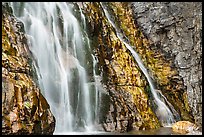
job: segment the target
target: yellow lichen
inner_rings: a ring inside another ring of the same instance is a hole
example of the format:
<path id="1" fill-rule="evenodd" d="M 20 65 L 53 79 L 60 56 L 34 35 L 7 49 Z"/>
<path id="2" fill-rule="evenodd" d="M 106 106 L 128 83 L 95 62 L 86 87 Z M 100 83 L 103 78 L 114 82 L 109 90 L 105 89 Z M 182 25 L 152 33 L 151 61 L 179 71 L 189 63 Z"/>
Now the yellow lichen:
<path id="1" fill-rule="evenodd" d="M 148 40 L 142 33 L 139 29 L 134 20 L 133 17 L 132 11 L 127 2 L 116 3 L 112 2 L 113 3 L 108 3 L 109 10 L 111 11 L 115 18 L 115 23 L 116 21 L 119 29 L 120 27 L 126 37 L 128 38 L 130 43 L 139 54 L 144 64 L 149 70 L 149 72 L 153 77 L 155 81 L 159 86 L 160 87 L 162 87 L 162 92 L 166 92 L 168 94 L 165 94 L 168 99 L 181 113 L 181 115 L 185 116 L 185 119 L 191 117 L 188 113 L 186 109 L 180 106 L 184 106 L 184 103 L 176 94 L 178 91 L 181 97 L 183 93 L 181 89 L 182 82 L 173 83 L 172 80 L 174 80 L 174 76 L 178 75 L 177 71 L 172 67 L 171 66 L 171 62 L 166 60 L 164 56 L 161 52 L 158 51 L 159 47 L 153 49 L 150 45 L 149 41 Z M 186 104 L 188 104 L 187 101 Z"/>
<path id="2" fill-rule="evenodd" d="M 15 28 L 12 21 L 8 20 L 7 16 L 3 16 L 2 23 L 2 67 L 4 71 L 2 71 L 2 78 L 5 80 L 1 83 L 3 84 L 2 90 L 5 94 L 4 93 L 2 108 L 3 108 L 2 115 L 2 121 L 4 124 L 3 128 L 7 128 L 12 131 L 12 133 L 18 132 L 20 130 L 24 130 L 27 132 L 32 133 L 32 130 L 35 124 L 34 121 L 43 121 L 39 117 L 39 113 L 43 112 L 45 116 L 46 114 L 46 120 L 51 121 L 47 119 L 50 114 L 48 110 L 49 106 L 46 101 L 43 97 L 39 97 L 40 92 L 29 73 L 30 69 L 31 69 L 28 63 L 28 59 L 24 55 L 27 54 L 23 46 L 19 46 L 18 44 L 23 42 L 19 38 L 17 42 L 16 39 L 19 36 L 16 36 L 15 30 L 11 28 Z M 20 52 L 24 52 L 23 56 L 21 56 Z M 43 105 L 39 105 L 39 103 L 44 103 Z M 18 35 L 21 35 L 19 31 Z"/>
<path id="3" fill-rule="evenodd" d="M 114 29 L 108 21 L 104 15 L 98 3 L 87 3 L 86 10 L 85 14 L 87 14 L 88 20 L 95 25 L 101 24 L 102 28 L 100 29 L 99 34 L 94 35 L 98 35 L 96 39 L 97 43 L 98 43 L 99 47 L 95 47 L 98 52 L 99 60 L 100 65 L 107 68 L 106 72 L 109 78 L 109 84 L 114 84 L 118 90 L 129 92 L 133 97 L 133 101 L 137 107 L 137 111 L 139 112 L 142 119 L 144 120 L 142 126 L 148 129 L 160 127 L 159 122 L 156 116 L 155 116 L 148 103 L 148 97 L 145 88 L 147 84 L 146 80 L 134 59 L 126 47 L 123 42 L 118 39 Z M 119 10 L 119 16 L 123 16 L 128 11 L 117 7 L 122 3 L 115 3 L 116 8 L 113 8 L 114 11 Z M 143 34 L 140 32 L 136 32 L 132 30 L 128 30 L 127 32 L 129 35 L 133 35 L 132 33 L 139 35 Z M 143 39 L 139 38 L 137 44 L 139 45 L 143 45 Z M 125 21 L 130 22 L 133 20 L 129 17 L 127 15 Z M 133 23 L 132 23 L 128 24 L 120 24 L 130 28 Z M 100 20 L 95 17 L 100 16 Z M 140 50 L 142 54 L 145 50 Z M 136 39 L 132 37 L 132 41 Z"/>

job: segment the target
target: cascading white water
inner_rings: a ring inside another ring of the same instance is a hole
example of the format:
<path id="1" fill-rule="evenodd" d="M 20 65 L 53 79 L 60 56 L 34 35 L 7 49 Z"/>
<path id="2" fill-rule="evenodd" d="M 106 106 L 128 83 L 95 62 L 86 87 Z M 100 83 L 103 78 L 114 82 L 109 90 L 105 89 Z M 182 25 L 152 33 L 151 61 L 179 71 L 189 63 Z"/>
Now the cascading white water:
<path id="1" fill-rule="evenodd" d="M 94 110 L 94 122 L 93 127 L 95 123 L 95 126 L 98 122 L 99 124 L 99 113 L 100 109 L 99 111 L 101 100 L 100 101 L 101 96 L 101 92 L 100 94 L 98 87 L 102 86 L 101 85 L 99 77 L 100 78 L 101 77 L 96 74 L 96 65 L 98 62 L 98 60 L 93 53 L 91 53 L 91 49 L 92 51 L 91 47 L 87 32 L 85 31 L 84 31 L 85 37 L 84 35 L 84 39 L 86 39 L 88 47 L 88 49 L 91 54 L 91 55 L 93 63 L 93 74 L 94 82 L 91 82 L 91 85 L 94 86 L 94 95 L 95 99 L 94 106 L 95 106 L 93 112 Z M 84 14 L 82 14 L 81 8 L 80 10 L 82 20 L 82 24 L 84 28 L 84 30 L 86 30 L 86 23 Z M 81 6 L 80 4 L 79 7 Z"/>
<path id="2" fill-rule="evenodd" d="M 54 134 L 64 134 L 77 131 L 94 131 L 94 118 L 97 113 L 97 107 L 94 112 L 90 99 L 90 94 L 89 87 L 87 83 L 87 76 L 85 68 L 84 38 L 78 21 L 73 14 L 72 8 L 73 4 L 62 2 L 45 2 L 41 3 L 33 2 L 27 2 L 23 3 L 17 2 L 12 2 L 11 5 L 15 14 L 24 24 L 26 33 L 30 36 L 30 49 L 36 60 L 36 67 L 39 83 L 42 93 L 50 105 L 52 112 L 56 119 L 56 125 Z M 98 94 L 95 97 L 95 102 L 98 102 Z"/>
<path id="3" fill-rule="evenodd" d="M 100 4 L 103 9 L 104 13 L 108 20 L 115 30 L 117 35 L 119 39 L 127 48 L 131 52 L 139 67 L 142 71 L 147 79 L 148 82 L 150 87 L 151 92 L 153 95 L 155 102 L 157 106 L 156 114 L 158 117 L 162 125 L 163 126 L 168 127 L 166 126 L 170 126 L 177 121 L 175 119 L 179 119 L 179 115 L 175 109 L 173 107 L 162 94 L 161 92 L 156 92 L 156 89 L 155 89 L 151 79 L 149 75 L 147 70 L 143 64 L 142 61 L 137 53 L 123 38 L 122 33 L 120 33 L 118 28 L 116 26 L 114 22 L 112 21 L 108 12 L 103 4 L 104 3 L 100 3 Z M 172 109 L 170 110 L 165 103 L 165 101 L 171 108 Z M 158 95 L 159 93 L 164 100 L 164 102 Z M 171 111 L 172 110 L 175 113 L 173 114 Z M 177 116 L 174 118 L 174 115 Z"/>
<path id="4" fill-rule="evenodd" d="M 19 3 L 15 2 L 10 4 L 13 7 L 14 13 L 24 24 L 26 33 L 30 36 L 30 49 L 36 59 L 36 67 L 39 83 L 45 97 L 50 105 L 52 113 L 53 113 L 56 119 L 56 126 L 54 134 L 69 134 L 73 132 L 85 129 L 85 131 L 90 131 L 94 130 L 94 122 L 98 121 L 98 108 L 100 101 L 100 92 L 98 91 L 97 82 L 98 82 L 95 68 L 97 61 L 93 54 L 91 55 L 93 60 L 93 69 L 95 92 L 94 109 L 91 101 L 91 97 L 87 80 L 87 76 L 85 66 L 84 40 L 88 37 L 84 37 L 81 31 L 80 24 L 72 12 L 72 4 L 66 3 L 65 2 L 59 3 L 51 2 L 53 3 Z M 148 81 L 155 101 L 158 106 L 158 115 L 161 115 L 160 119 L 165 127 L 176 121 L 171 111 L 177 116 L 177 113 L 172 106 L 161 93 L 156 91 L 149 75 L 141 60 L 136 52 L 132 48 L 122 37 L 117 28 L 111 20 L 108 13 L 105 9 L 101 3 L 106 16 L 115 29 L 119 38 L 131 52 Z M 82 13 L 81 16 L 83 23 L 83 27 L 86 27 L 85 19 Z M 171 109 L 168 108 L 164 102 L 166 102 Z"/>
<path id="5" fill-rule="evenodd" d="M 95 83 L 94 82 L 95 92 L 96 99 L 95 102 L 95 106 L 96 106 L 94 111 L 95 113 L 95 123 L 99 123 L 99 112 L 98 108 L 99 110 L 99 105 L 101 102 L 100 98 L 101 100 L 101 93 L 99 91 L 98 87 L 100 86 L 100 82 L 98 78 L 101 76 L 96 75 L 96 65 L 98 61 L 96 57 L 95 59 L 95 57 L 92 53 L 93 63 L 93 75 Z"/>

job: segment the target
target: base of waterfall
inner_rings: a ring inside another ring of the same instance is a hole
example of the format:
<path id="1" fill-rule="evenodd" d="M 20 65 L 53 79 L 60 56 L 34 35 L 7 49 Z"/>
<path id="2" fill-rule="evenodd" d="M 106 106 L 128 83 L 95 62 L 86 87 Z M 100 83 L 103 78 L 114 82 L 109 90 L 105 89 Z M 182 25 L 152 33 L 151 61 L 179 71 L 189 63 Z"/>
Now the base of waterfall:
<path id="1" fill-rule="evenodd" d="M 86 135 L 101 134 L 105 134 L 107 133 L 104 129 L 102 125 L 103 124 L 95 124 L 91 125 L 83 127 L 78 127 L 72 130 L 62 131 L 56 130 L 56 132 L 55 130 L 53 134 L 56 135 L 83 135 L 81 134 Z"/>
<path id="2" fill-rule="evenodd" d="M 99 135 L 102 134 L 106 134 L 106 132 L 100 131 L 93 131 L 79 132 L 74 131 L 72 132 L 64 132 L 58 133 L 54 133 L 54 135 L 97 135 L 95 134 Z"/>

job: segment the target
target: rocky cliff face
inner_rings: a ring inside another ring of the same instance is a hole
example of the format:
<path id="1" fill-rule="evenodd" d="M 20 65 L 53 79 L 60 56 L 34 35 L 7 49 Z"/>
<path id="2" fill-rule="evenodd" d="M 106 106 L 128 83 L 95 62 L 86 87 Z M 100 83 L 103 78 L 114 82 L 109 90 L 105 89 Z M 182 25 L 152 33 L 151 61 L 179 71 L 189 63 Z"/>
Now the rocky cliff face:
<path id="1" fill-rule="evenodd" d="M 49 105 L 46 100 L 42 95 L 35 81 L 36 79 L 34 69 L 32 65 L 33 64 L 32 57 L 31 53 L 29 51 L 26 36 L 23 31 L 23 24 L 19 21 L 11 14 L 11 10 L 8 5 L 4 3 L 2 6 L 3 15 L 2 13 L 2 134 L 47 134 L 51 134 L 54 132 L 55 124 L 55 119 L 50 110 Z"/>
<path id="2" fill-rule="evenodd" d="M 184 86 L 180 87 L 184 91 L 188 91 L 183 93 L 184 99 L 190 106 L 186 105 L 186 107 L 191 114 L 192 112 L 196 124 L 201 127 L 202 125 L 202 65 L 202 44 L 201 40 L 202 36 L 202 3 L 200 2 L 191 3 L 189 2 L 180 3 L 172 2 L 135 2 L 131 4 L 134 12 L 134 18 L 142 30 L 151 42 L 151 44 L 162 50 L 162 51 L 166 56 L 166 58 L 171 59 L 175 69 L 178 71 L 179 75 L 183 82 Z M 178 85 L 177 83 L 174 85 Z"/>
<path id="3" fill-rule="evenodd" d="M 120 32 L 139 54 L 142 60 L 149 71 L 156 85 L 156 89 L 161 91 L 178 112 L 182 120 L 195 121 L 197 125 L 202 126 L 202 90 L 201 86 L 202 80 L 202 71 L 201 66 L 202 62 L 201 31 L 201 3 L 146 3 L 142 2 L 134 3 L 104 3 L 105 8 L 109 11 Z M 137 63 L 130 52 L 117 36 L 116 31 L 105 16 L 104 11 L 100 3 L 96 2 L 77 3 L 85 14 L 87 22 L 87 29 L 92 47 L 93 52 L 99 60 L 97 65 L 102 77 L 102 83 L 106 93 L 102 98 L 102 110 L 105 115 L 100 118 L 100 122 L 106 131 L 110 131 L 125 132 L 133 129 L 137 130 L 154 129 L 161 126 L 154 109 L 149 85 L 146 78 L 140 69 Z M 21 22 L 17 21 L 15 17 L 10 14 L 9 8 L 3 3 L 2 28 L 2 117 L 2 128 L 3 134 L 52 134 L 54 130 L 55 120 L 50 111 L 49 106 L 41 94 L 36 82 L 36 75 L 32 66 L 33 61 L 32 55 L 29 51 L 26 37 L 23 31 L 23 26 Z M 187 12 L 190 8 L 191 12 Z"/>
<path id="4" fill-rule="evenodd" d="M 135 61 L 133 57 L 125 46 L 118 38 L 114 29 L 108 21 L 104 14 L 102 7 L 99 3 L 94 2 L 84 4 L 84 12 L 87 18 L 88 30 L 89 30 L 92 43 L 91 44 L 99 61 L 99 69 L 103 76 L 102 83 L 106 85 L 107 93 L 108 91 L 111 101 L 109 110 L 104 121 L 101 121 L 104 123 L 104 127 L 106 131 L 114 131 L 123 132 L 128 131 L 132 129 L 150 129 L 159 127 L 160 123 L 149 105 L 148 95 L 146 91 L 148 87 L 145 77 L 142 73 Z"/>
<path id="5" fill-rule="evenodd" d="M 131 53 L 119 39 L 114 28 L 111 25 L 104 13 L 101 4 L 96 2 L 82 4 L 82 8 L 87 18 L 92 44 L 99 61 L 100 69 L 103 75 L 103 82 L 107 87 L 112 103 L 110 106 L 107 118 L 104 122 L 105 127 L 110 131 L 116 130 L 121 132 L 133 129 L 139 130 L 144 129 L 152 129 L 160 126 L 158 119 L 155 115 L 154 109 L 152 107 L 151 95 L 149 92 L 149 86 L 145 77 L 139 68 Z M 179 113 L 182 119 L 185 120 L 194 121 L 188 106 L 187 96 L 182 79 L 181 79 L 177 70 L 172 62 L 171 58 L 168 58 L 168 54 L 164 53 L 156 43 L 151 43 L 146 35 L 140 30 L 140 26 L 134 18 L 136 13 L 134 15 L 129 3 L 103 3 L 105 7 L 109 12 L 120 32 L 139 54 L 146 67 L 148 68 L 156 85 L 156 89 L 160 90 Z M 129 103 L 126 103 L 128 99 Z M 126 119 L 121 119 L 122 117 Z M 133 105 L 126 105 L 131 104 Z"/>

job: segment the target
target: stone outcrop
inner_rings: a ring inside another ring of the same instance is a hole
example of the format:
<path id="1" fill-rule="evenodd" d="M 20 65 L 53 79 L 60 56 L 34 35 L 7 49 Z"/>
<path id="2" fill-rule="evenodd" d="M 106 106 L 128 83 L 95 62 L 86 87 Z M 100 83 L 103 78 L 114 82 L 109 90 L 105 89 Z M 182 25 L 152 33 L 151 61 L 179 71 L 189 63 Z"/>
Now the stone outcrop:
<path id="1" fill-rule="evenodd" d="M 195 124 L 188 121 L 179 121 L 177 122 L 172 125 L 172 129 L 174 132 L 181 133 L 181 134 L 192 133 L 194 131 L 198 130 L 198 128 Z"/>
<path id="2" fill-rule="evenodd" d="M 134 12 L 134 17 L 137 23 L 141 29 L 148 38 L 153 46 L 154 45 L 163 52 L 166 56 L 166 58 L 171 60 L 174 67 L 178 72 L 179 76 L 178 78 L 182 80 L 183 86 L 181 86 L 181 90 L 186 91 L 181 94 L 179 98 L 183 98 L 185 106 L 188 112 L 192 114 L 194 119 L 192 122 L 195 122 L 200 128 L 202 125 L 202 65 L 202 44 L 201 40 L 202 36 L 202 2 L 196 2 L 195 3 L 185 2 L 180 3 L 175 2 L 134 2 L 131 4 Z M 174 86 L 179 86 L 176 82 Z"/>
<path id="3" fill-rule="evenodd" d="M 53 134 L 55 127 L 55 119 L 50 110 L 49 105 L 46 100 L 41 93 L 36 82 L 36 74 L 33 66 L 32 55 L 28 48 L 28 45 L 26 37 L 24 33 L 23 26 L 22 22 L 18 21 L 12 14 L 12 11 L 9 6 L 5 3 L 3 3 L 2 8 L 3 13 L 2 16 L 2 134 L 18 135 L 27 134 Z"/>

